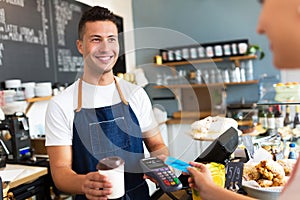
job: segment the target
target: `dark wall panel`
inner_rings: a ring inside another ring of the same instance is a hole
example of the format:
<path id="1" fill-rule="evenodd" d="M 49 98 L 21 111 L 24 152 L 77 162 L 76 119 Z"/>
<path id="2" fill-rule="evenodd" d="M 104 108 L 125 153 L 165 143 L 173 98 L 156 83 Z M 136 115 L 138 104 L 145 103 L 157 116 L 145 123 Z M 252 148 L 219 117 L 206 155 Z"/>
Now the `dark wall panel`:
<path id="1" fill-rule="evenodd" d="M 76 47 L 77 33 L 77 26 L 82 13 L 90 7 L 84 4 L 71 0 L 21 0 L 17 1 L 0 1 L 0 82 L 5 80 L 18 78 L 24 82 L 31 81 L 46 81 L 66 83 L 71 83 L 80 75 L 83 69 L 83 60 Z M 115 73 L 120 72 L 125 72 L 125 55 L 123 55 L 124 47 L 123 36 L 120 40 L 121 55 L 114 70 Z M 121 33 L 123 30 L 123 21 L 122 17 L 116 16 L 120 23 L 118 27 Z"/>

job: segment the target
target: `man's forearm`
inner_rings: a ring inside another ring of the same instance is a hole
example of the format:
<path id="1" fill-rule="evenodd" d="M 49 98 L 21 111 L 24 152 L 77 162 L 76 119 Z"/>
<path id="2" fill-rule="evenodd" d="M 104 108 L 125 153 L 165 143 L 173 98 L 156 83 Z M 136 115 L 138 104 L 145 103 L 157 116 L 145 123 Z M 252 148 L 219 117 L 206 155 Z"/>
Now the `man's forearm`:
<path id="1" fill-rule="evenodd" d="M 150 153 L 151 155 L 152 156 L 164 155 L 168 156 L 169 155 L 169 151 L 167 146 L 163 144 L 164 145 L 159 145 L 155 146 L 153 149 L 152 148 Z"/>
<path id="2" fill-rule="evenodd" d="M 62 191 L 67 193 L 74 194 L 82 194 L 82 184 L 84 181 L 84 176 L 86 175 L 79 175 L 69 171 L 69 169 L 64 170 L 64 169 L 60 170 L 57 171 L 59 171 L 58 173 L 54 173 L 52 174 L 54 182 L 57 188 Z"/>

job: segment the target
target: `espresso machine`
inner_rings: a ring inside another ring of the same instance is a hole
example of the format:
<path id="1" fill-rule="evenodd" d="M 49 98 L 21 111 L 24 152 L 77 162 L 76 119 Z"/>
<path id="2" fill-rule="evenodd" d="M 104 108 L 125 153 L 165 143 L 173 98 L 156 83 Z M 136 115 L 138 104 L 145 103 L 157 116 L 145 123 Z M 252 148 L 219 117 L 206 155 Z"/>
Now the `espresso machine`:
<path id="1" fill-rule="evenodd" d="M 29 126 L 28 119 L 25 115 L 24 113 L 16 113 L 12 115 L 6 115 L 4 120 L 0 120 L 0 144 L 1 146 L 5 151 L 7 155 L 7 162 L 10 163 L 20 163 L 22 162 L 30 159 L 32 155 L 31 148 L 31 143 L 29 131 Z"/>

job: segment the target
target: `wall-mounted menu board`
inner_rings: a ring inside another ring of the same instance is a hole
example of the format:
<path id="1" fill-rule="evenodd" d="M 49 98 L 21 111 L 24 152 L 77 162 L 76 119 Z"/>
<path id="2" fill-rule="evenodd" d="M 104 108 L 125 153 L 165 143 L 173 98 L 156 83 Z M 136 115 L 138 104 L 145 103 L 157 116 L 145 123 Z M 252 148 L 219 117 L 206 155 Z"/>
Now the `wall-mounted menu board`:
<path id="1" fill-rule="evenodd" d="M 24 82 L 31 81 L 49 81 L 53 82 L 70 83 L 76 79 L 82 70 L 83 66 L 83 60 L 76 47 L 77 33 L 77 28 L 82 12 L 91 7 L 73 0 L 0 0 L 0 82 L 5 80 L 18 78 Z M 125 56 L 120 52 L 120 57 L 115 68 L 115 72 L 125 72 Z M 118 29 L 123 32 L 123 22 L 121 17 L 116 16 L 119 22 Z M 120 50 L 124 52 L 124 42 L 121 38 L 120 43 Z"/>

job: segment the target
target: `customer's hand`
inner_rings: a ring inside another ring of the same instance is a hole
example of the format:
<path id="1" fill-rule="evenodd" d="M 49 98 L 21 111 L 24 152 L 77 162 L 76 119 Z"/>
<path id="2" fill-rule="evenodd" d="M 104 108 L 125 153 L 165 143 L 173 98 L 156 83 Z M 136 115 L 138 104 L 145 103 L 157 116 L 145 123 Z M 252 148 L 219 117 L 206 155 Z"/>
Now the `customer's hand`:
<path id="1" fill-rule="evenodd" d="M 211 176 L 210 170 L 203 164 L 195 162 L 190 162 L 190 164 L 194 167 L 188 167 L 188 170 L 191 176 L 188 180 L 189 184 L 190 187 L 194 188 L 201 193 L 201 191 L 206 190 L 208 187 L 213 186 L 214 186 L 214 183 Z"/>
<path id="2" fill-rule="evenodd" d="M 106 200 L 108 195 L 112 193 L 111 189 L 112 187 L 112 185 L 107 177 L 104 175 L 99 174 L 99 172 L 91 172 L 85 175 L 85 179 L 82 186 L 82 190 L 85 195 L 87 199 L 101 199 Z"/>

